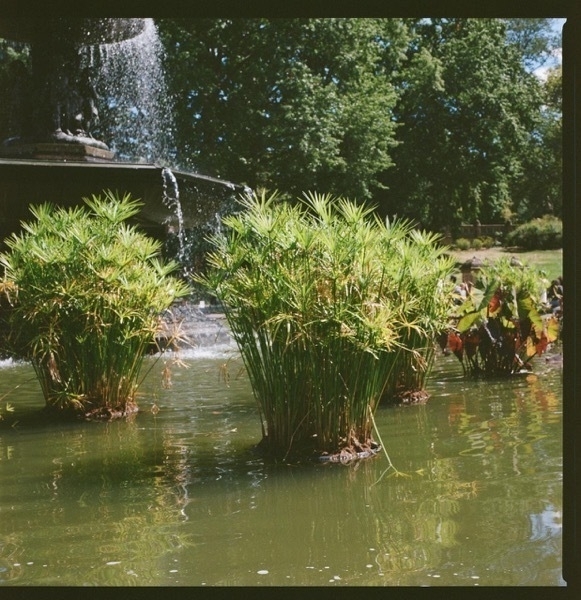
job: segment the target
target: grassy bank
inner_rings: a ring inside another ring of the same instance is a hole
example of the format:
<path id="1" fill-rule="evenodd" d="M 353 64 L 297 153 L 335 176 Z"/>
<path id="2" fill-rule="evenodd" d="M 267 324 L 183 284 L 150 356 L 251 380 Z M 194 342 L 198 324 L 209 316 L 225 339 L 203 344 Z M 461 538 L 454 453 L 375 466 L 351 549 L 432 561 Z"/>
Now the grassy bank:
<path id="1" fill-rule="evenodd" d="M 493 248 L 476 250 L 470 249 L 465 251 L 455 250 L 451 251 L 451 255 L 459 262 L 464 262 L 475 256 L 481 260 L 486 260 L 493 261 L 501 257 L 514 256 L 523 262 L 528 263 L 531 267 L 536 268 L 545 272 L 548 279 L 551 280 L 563 274 L 563 253 L 562 249 L 554 250 L 520 251 L 514 248 L 493 247 Z"/>

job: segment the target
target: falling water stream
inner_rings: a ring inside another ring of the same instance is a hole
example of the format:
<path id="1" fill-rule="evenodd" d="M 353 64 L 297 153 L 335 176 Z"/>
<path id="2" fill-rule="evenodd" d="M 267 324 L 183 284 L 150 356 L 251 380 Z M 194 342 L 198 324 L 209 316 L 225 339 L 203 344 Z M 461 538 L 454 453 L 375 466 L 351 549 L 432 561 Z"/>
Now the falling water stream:
<path id="1" fill-rule="evenodd" d="M 185 232 L 182 207 L 179 196 L 179 189 L 177 180 L 172 172 L 169 168 L 165 167 L 162 169 L 163 189 L 163 195 L 162 202 L 170 209 L 177 220 L 177 228 L 178 250 L 176 259 L 182 267 L 183 275 L 187 276 L 189 271 L 187 265 L 185 241 Z"/>
<path id="2" fill-rule="evenodd" d="M 79 49 L 84 59 L 81 64 L 88 68 L 92 76 L 92 81 L 102 107 L 100 119 L 95 129 L 95 136 L 107 141 L 119 160 L 131 160 L 155 162 L 170 161 L 172 157 L 171 142 L 173 132 L 172 103 L 167 90 L 163 65 L 164 51 L 153 19 L 145 19 L 145 26 L 142 33 L 132 38 L 115 43 L 85 46 Z"/>

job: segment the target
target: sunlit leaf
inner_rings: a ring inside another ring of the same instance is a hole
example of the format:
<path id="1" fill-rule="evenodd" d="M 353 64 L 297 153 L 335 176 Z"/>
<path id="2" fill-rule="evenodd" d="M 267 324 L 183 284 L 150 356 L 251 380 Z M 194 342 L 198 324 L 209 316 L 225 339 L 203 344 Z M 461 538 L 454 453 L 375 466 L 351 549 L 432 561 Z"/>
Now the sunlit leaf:
<path id="1" fill-rule="evenodd" d="M 560 332 L 560 322 L 555 316 L 551 316 L 546 322 L 546 331 L 547 337 L 549 342 L 554 342 L 559 338 Z"/>
<path id="2" fill-rule="evenodd" d="M 457 325 L 457 329 L 462 333 L 468 331 L 472 327 L 480 323 L 484 319 L 480 311 L 477 312 L 474 312 L 464 315 L 460 320 Z"/>
<path id="3" fill-rule="evenodd" d="M 500 289 L 497 289 L 493 294 L 489 301 L 487 306 L 488 312 L 488 317 L 494 317 L 500 310 L 502 306 L 502 293 Z"/>

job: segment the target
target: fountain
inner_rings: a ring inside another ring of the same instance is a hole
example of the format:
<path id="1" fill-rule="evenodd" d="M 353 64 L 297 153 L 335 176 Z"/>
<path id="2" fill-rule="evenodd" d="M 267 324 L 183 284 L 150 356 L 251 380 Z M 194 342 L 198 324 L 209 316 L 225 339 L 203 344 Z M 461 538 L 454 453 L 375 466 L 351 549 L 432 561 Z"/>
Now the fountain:
<path id="1" fill-rule="evenodd" d="M 155 237 L 164 238 L 168 232 L 177 233 L 183 257 L 184 228 L 197 226 L 213 219 L 217 206 L 221 206 L 244 188 L 218 179 L 169 167 L 167 146 L 171 131 L 170 121 L 159 56 L 161 46 L 153 20 L 137 18 L 27 18 L 0 18 L 0 37 L 29 44 L 32 69 L 30 75 L 24 67 L 13 92 L 12 106 L 16 107 L 11 135 L 0 144 L 0 245 L 6 236 L 19 229 L 19 222 L 30 218 L 28 206 L 48 201 L 63 206 L 79 205 L 84 197 L 109 189 L 141 199 L 145 203 L 138 220 L 139 225 Z"/>

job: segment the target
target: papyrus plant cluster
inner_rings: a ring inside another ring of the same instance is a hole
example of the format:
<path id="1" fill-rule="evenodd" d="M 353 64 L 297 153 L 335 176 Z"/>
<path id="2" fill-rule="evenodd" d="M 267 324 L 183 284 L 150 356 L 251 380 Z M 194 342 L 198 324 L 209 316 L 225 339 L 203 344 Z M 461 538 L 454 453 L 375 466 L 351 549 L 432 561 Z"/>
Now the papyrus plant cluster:
<path id="1" fill-rule="evenodd" d="M 430 368 L 435 333 L 446 326 L 450 301 L 447 282 L 454 265 L 432 235 L 414 229 L 408 221 L 385 221 L 377 217 L 372 208 L 329 195 L 309 194 L 295 203 L 279 201 L 276 195 L 264 192 L 243 197 L 241 211 L 224 219 L 225 230 L 213 236 L 208 273 L 198 278 L 225 305 L 227 317 L 253 386 L 263 428 L 263 445 L 276 456 L 284 457 L 293 452 L 333 453 L 345 448 L 358 449 L 369 447 L 372 437 L 371 416 L 382 397 L 407 378 L 415 386 Z"/>
<path id="2" fill-rule="evenodd" d="M 161 244 L 125 222 L 139 212 L 141 203 L 127 195 L 121 197 L 106 191 L 100 196 L 85 198 L 85 205 L 68 209 L 47 204 L 30 207 L 35 220 L 23 224 L 23 231 L 6 239 L 8 251 L 0 255 L 4 279 L 17 289 L 10 316 L 10 337 L 14 352 L 30 360 L 36 371 L 48 407 L 81 414 L 108 409 L 124 414 L 135 399 L 140 368 L 149 345 L 153 342 L 159 326 L 159 315 L 176 299 L 187 294 L 187 286 L 170 275 L 177 267 L 176 263 L 162 261 L 160 257 Z"/>

